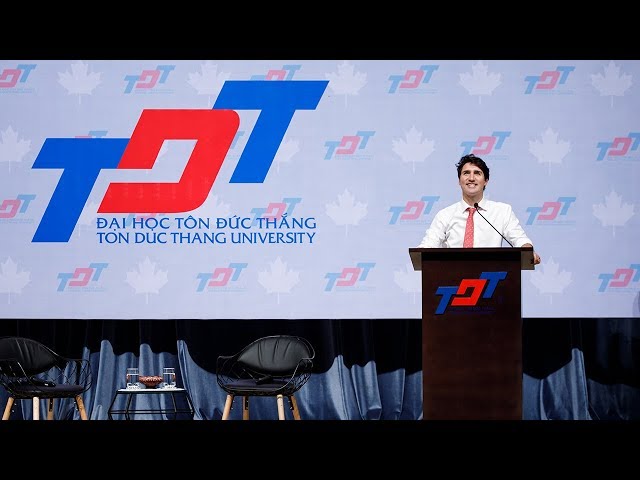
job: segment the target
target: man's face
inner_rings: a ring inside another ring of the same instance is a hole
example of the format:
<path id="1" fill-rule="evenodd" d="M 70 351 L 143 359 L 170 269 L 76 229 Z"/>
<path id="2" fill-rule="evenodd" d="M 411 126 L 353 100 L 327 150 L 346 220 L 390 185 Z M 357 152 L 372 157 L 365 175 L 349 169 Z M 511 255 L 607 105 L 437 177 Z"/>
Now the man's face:
<path id="1" fill-rule="evenodd" d="M 459 179 L 459 183 L 464 194 L 472 197 L 482 193 L 486 184 L 488 183 L 481 169 L 477 166 L 471 163 L 467 163 L 463 165 Z"/>

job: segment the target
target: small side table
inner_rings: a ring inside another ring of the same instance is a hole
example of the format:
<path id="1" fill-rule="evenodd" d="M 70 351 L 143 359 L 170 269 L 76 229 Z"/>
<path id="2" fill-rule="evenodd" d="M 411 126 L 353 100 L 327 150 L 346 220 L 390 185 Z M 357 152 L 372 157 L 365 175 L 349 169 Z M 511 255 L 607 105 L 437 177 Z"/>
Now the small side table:
<path id="1" fill-rule="evenodd" d="M 183 388 L 151 388 L 129 389 L 123 388 L 117 390 L 108 410 L 108 416 L 109 420 L 114 420 L 113 415 L 124 415 L 126 420 L 131 420 L 133 415 L 142 414 L 172 414 L 175 421 L 180 414 L 187 414 L 192 420 L 194 412 L 193 404 L 187 391 Z M 132 408 L 132 399 L 138 395 L 170 395 L 171 398 L 172 408 L 146 408 L 140 409 L 136 408 Z M 125 405 L 124 409 L 118 409 L 114 408 L 117 400 L 119 396 L 124 397 Z M 182 397 L 186 400 L 187 407 L 178 407 L 175 396 Z"/>

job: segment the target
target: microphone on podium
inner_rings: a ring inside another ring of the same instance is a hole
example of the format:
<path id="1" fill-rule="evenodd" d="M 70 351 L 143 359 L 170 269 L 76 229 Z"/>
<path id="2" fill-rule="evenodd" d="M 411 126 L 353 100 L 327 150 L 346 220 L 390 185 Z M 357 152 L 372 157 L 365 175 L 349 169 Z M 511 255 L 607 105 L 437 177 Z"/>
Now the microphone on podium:
<path id="1" fill-rule="evenodd" d="M 474 203 L 474 207 L 476 210 L 480 215 L 499 235 L 513 248 L 513 244 L 502 235 L 489 221 L 480 213 L 479 205 L 476 201 L 476 203 Z"/>

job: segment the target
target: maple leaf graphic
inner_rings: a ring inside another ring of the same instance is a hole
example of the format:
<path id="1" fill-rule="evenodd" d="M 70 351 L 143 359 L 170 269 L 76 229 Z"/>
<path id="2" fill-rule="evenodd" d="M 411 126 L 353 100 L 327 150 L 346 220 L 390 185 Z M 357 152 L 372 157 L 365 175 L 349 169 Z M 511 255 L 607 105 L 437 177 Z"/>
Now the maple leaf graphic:
<path id="1" fill-rule="evenodd" d="M 421 298 L 422 285 L 421 272 L 414 270 L 412 263 L 405 264 L 405 270 L 400 270 L 394 271 L 394 281 L 404 292 L 412 294 L 413 304 L 415 304 L 418 298 Z"/>
<path id="2" fill-rule="evenodd" d="M 138 263 L 138 271 L 129 271 L 126 275 L 126 282 L 134 288 L 136 294 L 145 293 L 145 303 L 148 305 L 149 293 L 159 294 L 159 290 L 166 284 L 168 280 L 167 271 L 156 270 L 156 263 L 150 261 L 149 257 L 145 257 L 144 261 Z"/>
<path id="3" fill-rule="evenodd" d="M 501 84 L 501 74 L 497 73 L 488 73 L 488 66 L 481 61 L 479 61 L 472 65 L 472 74 L 466 73 L 459 74 L 460 79 L 459 84 L 467 90 L 470 95 L 478 95 L 479 103 L 481 103 L 481 95 L 492 95 L 493 90 Z"/>
<path id="4" fill-rule="evenodd" d="M 634 205 L 629 203 L 622 204 L 622 197 L 612 190 L 605 198 L 605 204 L 593 204 L 593 215 L 600 220 L 603 227 L 609 226 L 613 226 L 613 237 L 615 237 L 615 226 L 623 226 L 634 214 Z"/>
<path id="5" fill-rule="evenodd" d="M 275 261 L 269 263 L 270 268 L 270 272 L 266 271 L 262 271 L 258 273 L 258 282 L 266 289 L 268 294 L 275 293 L 277 294 L 277 304 L 280 304 L 280 293 L 290 293 L 292 288 L 299 282 L 299 272 L 287 270 L 287 264 L 278 256 Z"/>
<path id="6" fill-rule="evenodd" d="M 625 92 L 629 89 L 632 83 L 632 76 L 627 74 L 623 75 L 620 74 L 620 67 L 616 65 L 613 61 L 610 61 L 608 65 L 603 69 L 604 75 L 599 73 L 591 75 L 591 83 L 599 92 L 601 96 L 611 96 L 611 107 L 613 107 L 613 96 L 623 96 Z"/>
<path id="7" fill-rule="evenodd" d="M 325 74 L 325 78 L 329 80 L 329 88 L 337 95 L 345 95 L 345 108 L 347 104 L 347 95 L 358 95 L 360 90 L 366 83 L 367 73 L 357 73 L 354 66 L 345 61 L 339 65 L 337 73 L 331 73 Z"/>
<path id="8" fill-rule="evenodd" d="M 30 272 L 24 271 L 18 271 L 17 264 L 9 256 L 6 261 L 0 264 L 0 293 L 8 293 L 8 304 L 11 304 L 11 293 L 20 294 L 22 290 L 30 281 Z"/>
<path id="9" fill-rule="evenodd" d="M 198 95 L 209 95 L 208 100 L 208 104 L 211 104 L 211 97 L 218 94 L 225 81 L 229 79 L 232 73 L 228 72 L 218 72 L 218 66 L 209 61 L 200 66 L 200 72 L 188 73 L 188 83 L 197 90 Z"/>
<path id="10" fill-rule="evenodd" d="M 541 135 L 541 141 L 536 140 L 532 141 L 529 141 L 529 152 L 533 154 L 538 160 L 539 163 L 548 163 L 550 172 L 552 162 L 553 164 L 561 164 L 563 159 L 571 150 L 571 144 L 567 141 L 558 141 L 558 133 L 548 127 Z"/>
<path id="11" fill-rule="evenodd" d="M 338 225 L 345 225 L 345 236 L 348 236 L 348 225 L 357 225 L 360 221 L 367 213 L 367 204 L 359 202 L 355 203 L 355 197 L 346 188 L 343 193 L 338 195 L 338 202 L 325 205 L 327 215 Z"/>
<path id="12" fill-rule="evenodd" d="M 424 162 L 434 151 L 434 141 L 428 139 L 422 140 L 422 134 L 413 125 L 410 130 L 405 133 L 405 139 L 392 140 L 393 146 L 393 152 L 399 155 L 404 163 L 411 162 L 412 166 L 412 170 L 415 174 L 415 164 L 418 162 Z"/>
<path id="13" fill-rule="evenodd" d="M 10 167 L 11 162 L 21 162 L 24 156 L 30 149 L 31 141 L 19 139 L 17 132 L 16 133 L 10 125 L 4 131 L 0 133 L 0 162 L 8 162 Z"/>
<path id="14" fill-rule="evenodd" d="M 560 271 L 559 264 L 554 261 L 551 257 L 547 262 L 541 263 L 535 271 L 531 273 L 530 279 L 532 284 L 536 287 L 541 294 L 549 294 L 550 302 L 552 304 L 552 298 L 551 294 L 558 294 L 563 293 L 564 289 L 572 282 L 572 276 L 571 272 L 565 271 Z"/>
<path id="15" fill-rule="evenodd" d="M 299 141 L 295 140 L 287 140 L 281 144 L 278 150 L 274 159 L 275 160 L 277 168 L 276 170 L 278 174 L 280 170 L 280 165 L 285 163 L 289 163 L 294 155 L 299 152 Z"/>
<path id="16" fill-rule="evenodd" d="M 68 94 L 74 94 L 78 95 L 78 100 L 81 104 L 81 95 L 91 95 L 93 91 L 101 82 L 100 77 L 101 73 L 88 73 L 88 65 L 80 61 L 71 65 L 71 72 L 58 73 L 59 78 L 58 82 L 67 90 Z"/>

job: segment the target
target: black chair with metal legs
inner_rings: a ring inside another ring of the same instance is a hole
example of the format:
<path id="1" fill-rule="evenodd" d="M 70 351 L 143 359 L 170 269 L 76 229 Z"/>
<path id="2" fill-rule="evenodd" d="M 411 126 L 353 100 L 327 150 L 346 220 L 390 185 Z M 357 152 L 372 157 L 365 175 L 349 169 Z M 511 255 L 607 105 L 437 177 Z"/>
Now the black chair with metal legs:
<path id="1" fill-rule="evenodd" d="M 286 396 L 295 421 L 301 419 L 295 396 L 294 395 L 309 380 L 312 370 L 315 352 L 311 344 L 302 337 L 286 335 L 266 336 L 254 341 L 235 354 L 228 356 L 218 356 L 216 365 L 217 383 L 227 394 L 222 420 L 228 420 L 235 396 L 242 396 L 243 420 L 249 420 L 249 399 L 253 396 L 268 396 L 277 398 L 278 419 L 285 421 L 284 400 Z"/>
<path id="2" fill-rule="evenodd" d="M 32 399 L 33 408 L 33 420 L 39 420 L 40 399 L 47 399 L 47 419 L 54 420 L 54 399 L 73 399 L 82 420 L 87 420 L 82 394 L 90 388 L 92 381 L 90 365 L 87 359 L 71 359 L 58 354 L 43 344 L 32 339 L 21 337 L 2 337 L 0 341 L 0 384 L 10 394 L 3 413 L 2 420 L 9 420 L 16 400 Z"/>

